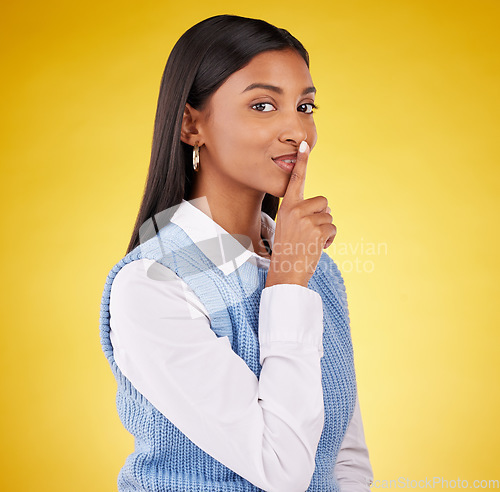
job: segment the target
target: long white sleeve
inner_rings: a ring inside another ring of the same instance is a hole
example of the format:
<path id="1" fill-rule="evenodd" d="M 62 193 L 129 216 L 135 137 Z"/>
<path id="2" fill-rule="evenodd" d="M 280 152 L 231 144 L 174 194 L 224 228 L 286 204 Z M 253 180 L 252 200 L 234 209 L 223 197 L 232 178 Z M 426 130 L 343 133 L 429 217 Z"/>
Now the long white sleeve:
<path id="1" fill-rule="evenodd" d="M 373 482 L 373 472 L 369 458 L 369 453 L 366 445 L 359 403 L 359 399 L 357 394 L 354 412 L 340 448 L 334 470 L 335 475 L 343 492 L 370 492 L 370 486 Z"/>
<path id="2" fill-rule="evenodd" d="M 267 491 L 303 492 L 309 485 L 315 466 L 315 455 L 324 424 L 324 411 L 320 359 L 322 354 L 323 310 L 322 300 L 319 294 L 305 287 L 293 284 L 277 285 L 263 289 L 259 313 L 259 338 L 262 369 L 259 380 L 232 348 L 227 337 L 217 337 L 211 329 L 207 311 L 194 295 L 186 296 L 187 286 L 180 278 L 163 281 L 154 280 L 147 275 L 148 260 L 137 260 L 123 267 L 113 282 L 110 301 L 111 340 L 117 365 L 123 373 L 146 398 L 191 440 L 203 450 L 253 484 Z"/>

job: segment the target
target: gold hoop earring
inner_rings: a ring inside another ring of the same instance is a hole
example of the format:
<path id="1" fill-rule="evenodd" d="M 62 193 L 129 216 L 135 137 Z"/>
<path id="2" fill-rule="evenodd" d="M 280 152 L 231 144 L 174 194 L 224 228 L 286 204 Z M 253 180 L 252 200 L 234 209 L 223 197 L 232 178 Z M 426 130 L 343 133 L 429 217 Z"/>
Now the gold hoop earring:
<path id="1" fill-rule="evenodd" d="M 196 142 L 193 149 L 193 168 L 195 171 L 199 171 L 199 162 L 200 164 L 199 149 L 198 142 Z"/>

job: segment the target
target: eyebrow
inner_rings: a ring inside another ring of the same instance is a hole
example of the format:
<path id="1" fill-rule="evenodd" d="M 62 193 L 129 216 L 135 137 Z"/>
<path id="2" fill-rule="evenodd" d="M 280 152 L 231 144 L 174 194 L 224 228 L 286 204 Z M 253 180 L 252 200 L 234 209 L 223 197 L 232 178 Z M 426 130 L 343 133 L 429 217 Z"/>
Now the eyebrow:
<path id="1" fill-rule="evenodd" d="M 261 83 L 254 83 L 250 85 L 241 93 L 258 88 L 266 89 L 275 92 L 279 94 L 283 94 L 283 90 L 279 87 L 267 84 Z M 304 95 L 310 93 L 316 93 L 316 88 L 313 86 L 309 87 L 308 87 L 303 91 L 301 95 Z"/>

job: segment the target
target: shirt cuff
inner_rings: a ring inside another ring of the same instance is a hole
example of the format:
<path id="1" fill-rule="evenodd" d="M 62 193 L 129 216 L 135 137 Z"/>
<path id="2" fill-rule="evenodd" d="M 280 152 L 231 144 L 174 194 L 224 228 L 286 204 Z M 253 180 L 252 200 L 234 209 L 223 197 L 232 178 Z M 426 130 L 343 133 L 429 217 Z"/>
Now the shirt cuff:
<path id="1" fill-rule="evenodd" d="M 277 284 L 264 288 L 261 295 L 259 315 L 259 340 L 261 344 L 276 342 L 292 342 L 310 345 L 317 348 L 322 358 L 323 354 L 323 303 L 320 294 L 313 290 L 298 284 Z"/>

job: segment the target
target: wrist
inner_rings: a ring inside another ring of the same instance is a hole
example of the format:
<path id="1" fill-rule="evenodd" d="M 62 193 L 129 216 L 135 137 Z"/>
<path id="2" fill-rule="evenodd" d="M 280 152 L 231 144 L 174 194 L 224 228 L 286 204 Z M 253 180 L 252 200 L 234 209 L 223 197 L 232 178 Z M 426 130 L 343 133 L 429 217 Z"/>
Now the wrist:
<path id="1" fill-rule="evenodd" d="M 309 278 L 305 278 L 296 276 L 288 275 L 284 275 L 268 274 L 266 281 L 265 287 L 269 287 L 274 285 L 283 284 L 295 284 L 307 287 L 309 282 Z"/>

